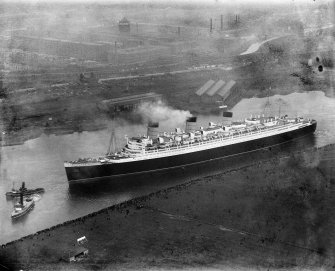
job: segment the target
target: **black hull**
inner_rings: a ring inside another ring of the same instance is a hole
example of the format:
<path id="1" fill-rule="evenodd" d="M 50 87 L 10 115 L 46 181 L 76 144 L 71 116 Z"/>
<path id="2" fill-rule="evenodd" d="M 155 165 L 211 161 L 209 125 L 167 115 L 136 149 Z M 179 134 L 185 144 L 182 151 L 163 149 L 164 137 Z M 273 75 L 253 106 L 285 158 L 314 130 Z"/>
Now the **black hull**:
<path id="1" fill-rule="evenodd" d="M 66 167 L 66 173 L 69 181 L 78 181 L 98 179 L 109 177 L 118 176 L 157 171 L 166 169 L 170 169 L 192 165 L 223 158 L 227 158 L 265 148 L 284 143 L 307 135 L 313 133 L 316 129 L 316 121 L 313 121 L 312 125 L 306 126 L 297 130 L 292 131 L 268 137 L 248 141 L 212 149 L 166 157 L 138 161 L 110 164 L 105 164 L 90 166 Z"/>

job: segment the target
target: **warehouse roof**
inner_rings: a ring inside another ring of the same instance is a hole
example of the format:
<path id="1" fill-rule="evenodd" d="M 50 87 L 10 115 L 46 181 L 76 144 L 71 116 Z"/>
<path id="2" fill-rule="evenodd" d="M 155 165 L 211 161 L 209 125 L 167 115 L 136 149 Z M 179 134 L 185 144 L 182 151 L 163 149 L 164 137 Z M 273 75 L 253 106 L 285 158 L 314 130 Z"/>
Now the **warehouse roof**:
<path id="1" fill-rule="evenodd" d="M 231 89 L 236 83 L 234 80 L 230 80 L 222 89 L 222 90 L 219 91 L 218 95 L 221 95 L 219 96 L 224 97 Z"/>
<path id="2" fill-rule="evenodd" d="M 225 82 L 221 80 L 219 80 L 213 87 L 206 92 L 207 95 L 212 96 L 225 84 Z"/>
<path id="3" fill-rule="evenodd" d="M 107 100 L 103 100 L 102 103 L 107 103 L 110 105 L 114 104 L 133 103 L 137 102 L 141 100 L 152 99 L 158 99 L 162 97 L 162 96 L 163 95 L 152 92 L 148 92 L 150 93 L 147 93 L 135 95 L 120 97 L 112 99 Z"/>
<path id="4" fill-rule="evenodd" d="M 130 24 L 130 23 L 126 17 L 123 17 L 119 22 L 119 24 Z"/>
<path id="5" fill-rule="evenodd" d="M 210 87 L 212 87 L 215 82 L 216 81 L 210 80 L 206 82 L 201 88 L 196 91 L 196 94 L 199 96 L 203 95 Z"/>

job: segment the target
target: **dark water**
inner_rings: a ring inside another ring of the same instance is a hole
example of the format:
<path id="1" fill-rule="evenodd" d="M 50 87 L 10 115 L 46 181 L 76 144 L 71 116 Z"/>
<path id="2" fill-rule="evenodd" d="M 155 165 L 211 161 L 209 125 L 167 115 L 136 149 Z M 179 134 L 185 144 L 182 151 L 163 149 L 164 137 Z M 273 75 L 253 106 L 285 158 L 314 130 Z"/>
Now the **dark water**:
<path id="1" fill-rule="evenodd" d="M 0 244 L 5 243 L 62 222 L 67 221 L 114 204 L 122 202 L 181 182 L 191 177 L 181 170 L 174 172 L 132 177 L 127 180 L 117 180 L 113 183 L 109 182 L 92 183 L 85 186 L 73 186 L 69 187 L 63 166 L 63 160 L 72 160 L 82 157 L 96 157 L 106 153 L 110 136 L 110 130 L 77 133 L 65 135 L 44 135 L 36 139 L 27 141 L 23 145 L 3 147 L 1 149 L 0 180 Z M 270 111 L 273 115 L 277 115 L 280 107 L 281 113 L 286 113 L 290 115 L 301 115 L 316 119 L 318 123 L 317 131 L 312 141 L 308 141 L 307 147 L 315 146 L 320 147 L 328 144 L 335 143 L 335 99 L 326 97 L 320 91 L 301 94 L 294 93 L 286 96 L 276 96 L 268 98 L 242 100 L 234 109 L 234 119 L 241 119 L 252 114 L 263 114 L 264 106 L 270 101 L 271 106 L 264 107 L 267 115 Z M 25 181 L 27 187 L 43 187 L 46 191 L 36 203 L 34 209 L 26 216 L 13 222 L 10 217 L 14 202 L 3 195 L 12 188 L 14 181 L 17 188 L 21 181 Z M 115 124 L 116 129 L 117 145 L 123 146 L 125 140 L 124 135 L 146 134 L 146 125 L 130 123 L 124 120 L 118 119 Z M 160 124 L 161 130 L 172 130 L 177 119 L 173 117 L 164 120 Z M 210 121 L 221 121 L 221 116 L 198 116 L 199 125 L 206 125 Z M 292 150 L 301 150 L 306 142 Z M 330 154 L 327 159 L 331 162 L 335 156 Z M 195 174 L 202 175 L 201 167 Z M 203 168 L 207 173 L 210 168 Z M 181 128 L 183 123 L 178 123 Z"/>

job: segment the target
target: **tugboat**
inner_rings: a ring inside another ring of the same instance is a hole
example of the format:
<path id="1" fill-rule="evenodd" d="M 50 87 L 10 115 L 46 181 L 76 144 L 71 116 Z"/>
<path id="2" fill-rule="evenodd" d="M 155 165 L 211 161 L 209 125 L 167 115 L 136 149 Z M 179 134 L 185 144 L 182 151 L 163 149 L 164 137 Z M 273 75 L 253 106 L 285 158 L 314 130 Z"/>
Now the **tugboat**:
<path id="1" fill-rule="evenodd" d="M 25 196 L 34 194 L 39 193 L 43 193 L 45 190 L 42 188 L 31 189 L 27 189 L 25 186 L 25 182 L 22 182 L 22 186 L 19 189 L 19 190 L 12 188 L 12 191 L 8 192 L 6 192 L 6 196 L 19 197 L 21 193 Z"/>
<path id="2" fill-rule="evenodd" d="M 29 212 L 34 206 L 34 200 L 31 198 L 23 198 L 23 194 L 21 191 L 20 195 L 20 199 L 19 202 L 15 203 L 14 208 L 14 209 L 11 215 L 12 219 L 14 219 L 22 216 Z"/>

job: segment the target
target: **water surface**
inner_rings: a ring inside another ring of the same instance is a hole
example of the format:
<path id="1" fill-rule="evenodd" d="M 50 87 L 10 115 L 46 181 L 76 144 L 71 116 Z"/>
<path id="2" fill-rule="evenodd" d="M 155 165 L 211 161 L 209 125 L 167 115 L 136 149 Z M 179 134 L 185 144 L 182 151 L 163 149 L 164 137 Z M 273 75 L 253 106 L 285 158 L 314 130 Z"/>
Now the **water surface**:
<path id="1" fill-rule="evenodd" d="M 119 182 L 112 184 L 100 184 L 94 190 L 94 185 L 87 188 L 69 188 L 63 165 L 63 160 L 72 160 L 82 157 L 97 157 L 102 155 L 106 152 L 110 138 L 110 129 L 104 130 L 61 135 L 43 135 L 38 138 L 26 141 L 23 145 L 1 147 L 0 182 L 0 244 L 5 243 L 65 221 L 76 218 L 111 205 L 153 192 L 167 186 L 171 186 L 181 181 L 177 173 L 169 176 L 163 175 L 134 177 L 130 184 Z M 304 116 L 318 120 L 318 126 L 315 135 L 315 146 L 320 147 L 335 142 L 335 99 L 325 97 L 322 92 L 312 92 L 308 93 L 295 93 L 284 96 L 277 95 L 269 98 L 262 98 L 244 99 L 233 109 L 235 121 L 251 115 L 267 114 L 276 115 L 284 113 L 293 116 Z M 5 192 L 10 190 L 13 184 L 18 187 L 21 181 L 25 181 L 28 188 L 43 187 L 46 191 L 29 214 L 13 222 L 10 216 L 13 206 L 13 201 L 5 197 Z M 116 144 L 121 148 L 125 142 L 125 135 L 131 136 L 141 134 L 146 134 L 146 128 L 145 124 L 131 123 L 121 119 L 117 119 L 114 124 L 116 136 Z M 218 115 L 212 116 L 203 116 L 198 116 L 198 126 L 206 126 L 209 121 L 221 122 L 222 118 Z M 160 124 L 160 129 L 169 131 L 175 128 L 173 119 L 165 119 Z M 183 123 L 176 124 L 182 128 Z M 334 156 L 330 155 L 330 159 L 334 159 Z"/>

